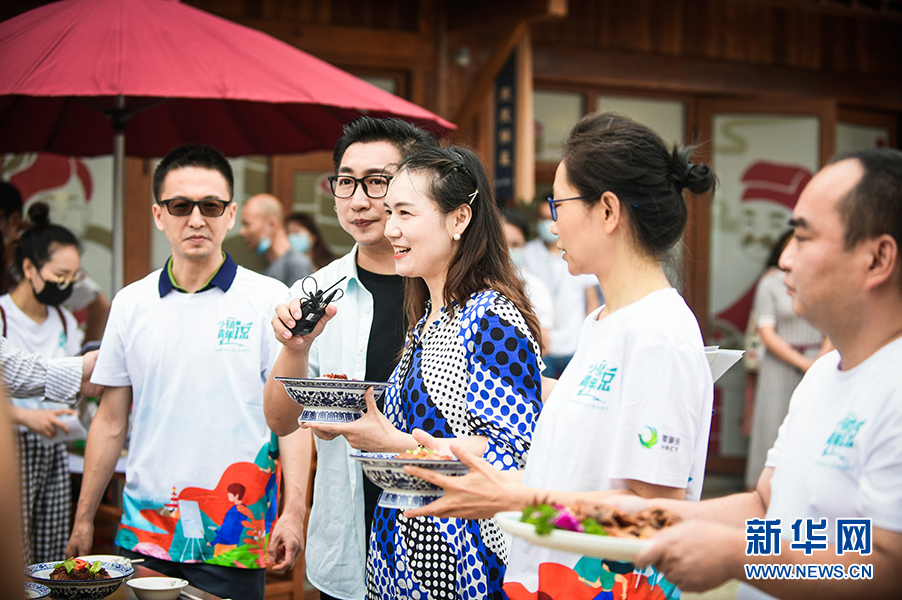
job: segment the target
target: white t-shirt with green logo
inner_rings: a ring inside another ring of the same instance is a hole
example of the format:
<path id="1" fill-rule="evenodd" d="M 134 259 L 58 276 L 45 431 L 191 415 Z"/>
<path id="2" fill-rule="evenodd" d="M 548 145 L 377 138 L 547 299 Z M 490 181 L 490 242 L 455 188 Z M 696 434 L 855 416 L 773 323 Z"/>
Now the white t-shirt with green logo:
<path id="1" fill-rule="evenodd" d="M 160 298 L 160 269 L 121 290 L 113 301 L 92 381 L 107 386 L 132 386 L 133 396 L 122 523 L 117 534 L 117 546 L 166 560 L 261 568 L 266 564 L 265 547 L 277 507 L 275 458 L 277 446 L 263 414 L 263 386 L 280 348 L 270 324 L 277 304 L 288 300 L 287 286 L 278 281 L 238 267 L 228 291 L 215 287 L 192 295 L 173 290 Z"/>
<path id="2" fill-rule="evenodd" d="M 874 527 L 902 533 L 902 377 L 898 374 L 902 361 L 902 337 L 883 347 L 858 366 L 848 371 L 839 371 L 840 354 L 834 351 L 821 358 L 810 368 L 793 394 L 787 416 L 781 427 L 775 444 L 768 454 L 766 465 L 774 468 L 767 519 L 781 519 L 782 550 L 788 550 L 793 540 L 792 524 L 798 519 L 827 519 L 826 535 L 828 544 L 836 544 L 836 519 L 870 518 Z M 772 597 L 744 584 L 738 598 L 768 598 Z M 824 558 L 819 563 L 834 563 L 836 558 L 835 549 L 813 551 Z M 867 556 L 861 556 L 860 564 L 871 563 Z M 766 562 L 749 556 L 749 563 Z"/>
<path id="3" fill-rule="evenodd" d="M 685 488 L 687 500 L 700 499 L 713 403 L 713 382 L 698 324 L 689 307 L 673 288 L 656 291 L 598 321 L 599 309 L 588 316 L 581 331 L 578 350 L 554 389 L 539 418 L 525 472 L 524 483 L 537 488 L 572 491 L 600 491 L 625 488 L 627 478 L 658 485 Z M 573 568 L 580 559 L 580 555 L 535 546 L 515 537 L 505 582 L 521 582 L 529 591 L 536 591 L 539 564 L 550 561 Z"/>

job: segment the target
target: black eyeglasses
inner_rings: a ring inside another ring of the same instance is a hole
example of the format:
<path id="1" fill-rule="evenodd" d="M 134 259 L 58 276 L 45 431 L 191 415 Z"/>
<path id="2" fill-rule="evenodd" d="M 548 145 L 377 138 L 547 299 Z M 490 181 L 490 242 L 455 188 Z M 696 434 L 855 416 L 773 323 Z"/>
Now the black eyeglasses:
<path id="1" fill-rule="evenodd" d="M 329 177 L 330 186 L 333 194 L 336 198 L 345 199 L 352 197 L 356 191 L 358 183 L 362 186 L 366 196 L 372 199 L 376 199 L 385 198 L 392 176 L 379 174 L 381 175 L 369 175 L 362 178 L 358 178 L 348 175 L 334 175 Z"/>
<path id="2" fill-rule="evenodd" d="M 159 204 L 166 207 L 170 215 L 178 217 L 183 217 L 188 216 L 193 212 L 195 207 L 199 207 L 201 215 L 208 217 L 218 217 L 222 216 L 226 208 L 232 201 L 226 201 L 210 199 L 195 201 L 180 198 L 160 201 Z"/>
<path id="3" fill-rule="evenodd" d="M 589 198 L 583 196 L 561 199 L 554 199 L 553 197 L 549 196 L 547 200 L 549 204 L 551 212 L 552 220 L 555 221 L 557 220 L 557 209 L 556 207 L 557 203 L 569 201 L 574 200 L 585 200 Z"/>

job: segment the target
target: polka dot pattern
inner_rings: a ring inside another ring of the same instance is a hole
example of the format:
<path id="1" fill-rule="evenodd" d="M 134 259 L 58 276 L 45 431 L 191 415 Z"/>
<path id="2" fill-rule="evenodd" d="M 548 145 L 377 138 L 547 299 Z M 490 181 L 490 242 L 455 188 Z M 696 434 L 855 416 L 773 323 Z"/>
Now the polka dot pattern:
<path id="1" fill-rule="evenodd" d="M 490 290 L 473 295 L 462 309 L 451 315 L 443 309 L 441 317 L 422 333 L 422 319 L 390 381 L 395 384 L 386 391 L 385 416 L 403 432 L 418 427 L 437 437 L 487 436 L 488 442 L 484 458 L 502 470 L 523 467 L 541 405 L 539 349 L 520 313 L 508 299 Z M 406 519 L 397 509 L 376 508 L 367 569 L 368 598 L 476 599 L 501 597 L 501 588 L 509 546 L 494 520 L 473 520 L 424 518 Z"/>

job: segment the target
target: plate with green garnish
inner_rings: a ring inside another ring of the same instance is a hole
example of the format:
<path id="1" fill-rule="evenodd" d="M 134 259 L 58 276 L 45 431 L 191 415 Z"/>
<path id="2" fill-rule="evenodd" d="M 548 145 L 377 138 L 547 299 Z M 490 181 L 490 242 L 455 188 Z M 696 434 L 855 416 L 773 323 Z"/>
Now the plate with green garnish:
<path id="1" fill-rule="evenodd" d="M 651 540 L 634 537 L 614 537 L 621 532 L 608 531 L 594 519 L 589 517 L 579 519 L 565 507 L 558 505 L 540 505 L 528 507 L 523 511 L 499 512 L 495 517 L 500 528 L 514 536 L 523 538 L 533 544 L 586 556 L 617 561 L 632 562 L 643 551 L 651 546 Z"/>

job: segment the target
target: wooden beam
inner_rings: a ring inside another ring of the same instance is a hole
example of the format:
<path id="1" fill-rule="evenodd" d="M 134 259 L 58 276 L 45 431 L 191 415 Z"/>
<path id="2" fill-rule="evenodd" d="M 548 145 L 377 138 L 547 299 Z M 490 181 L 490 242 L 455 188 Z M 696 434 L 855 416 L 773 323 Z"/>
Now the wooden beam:
<path id="1" fill-rule="evenodd" d="M 453 121 L 463 128 L 473 118 L 484 99 L 485 94 L 490 91 L 497 77 L 513 50 L 518 44 L 528 29 L 528 21 L 519 21 L 514 25 L 496 48 L 486 65 L 481 70 L 475 82 L 464 95 L 466 99 Z"/>
<path id="2" fill-rule="evenodd" d="M 152 231 L 153 225 L 151 208 L 152 202 L 152 176 L 150 160 L 137 158 L 126 158 L 126 182 L 124 214 L 124 225 L 127 238 L 123 266 L 123 284 L 127 285 L 142 278 L 152 271 Z"/>
<path id="3" fill-rule="evenodd" d="M 535 195 L 535 126 L 533 98 L 533 74 L 531 37 L 528 30 L 523 35 L 517 48 L 516 83 L 516 120 L 514 186 L 514 199 L 527 204 L 532 202 Z"/>
<path id="4" fill-rule="evenodd" d="M 424 49 L 433 42 L 414 32 L 301 23 L 281 20 L 258 18 L 235 19 L 240 24 L 257 29 L 310 53 L 324 60 L 364 66 L 391 67 L 411 67 L 422 59 Z"/>
<path id="5" fill-rule="evenodd" d="M 594 50 L 557 44 L 553 45 L 533 43 L 534 74 L 537 81 L 564 84 L 570 87 L 620 87 L 637 90 L 719 95 L 737 97 L 759 97 L 766 94 L 781 94 L 835 99 L 842 104 L 855 107 L 902 111 L 902 80 L 779 66 L 755 66 L 708 59 L 666 56 L 620 51 Z"/>
<path id="6" fill-rule="evenodd" d="M 482 0 L 472 0 L 468 2 L 458 1 L 448 3 L 448 31 L 452 33 L 477 28 L 484 30 L 499 29 L 506 27 L 514 19 L 530 21 L 551 18 L 565 18 L 568 14 L 568 0 L 493 0 L 489 2 Z"/>
<path id="7" fill-rule="evenodd" d="M 902 22 L 902 12 L 897 3 L 895 9 L 892 3 L 882 2 L 880 8 L 872 8 L 869 3 L 863 3 L 855 1 L 845 4 L 835 2 L 787 0 L 720 0 L 724 2 L 729 2 L 764 6 L 813 13 L 860 19 L 871 19 L 892 22 Z"/>

